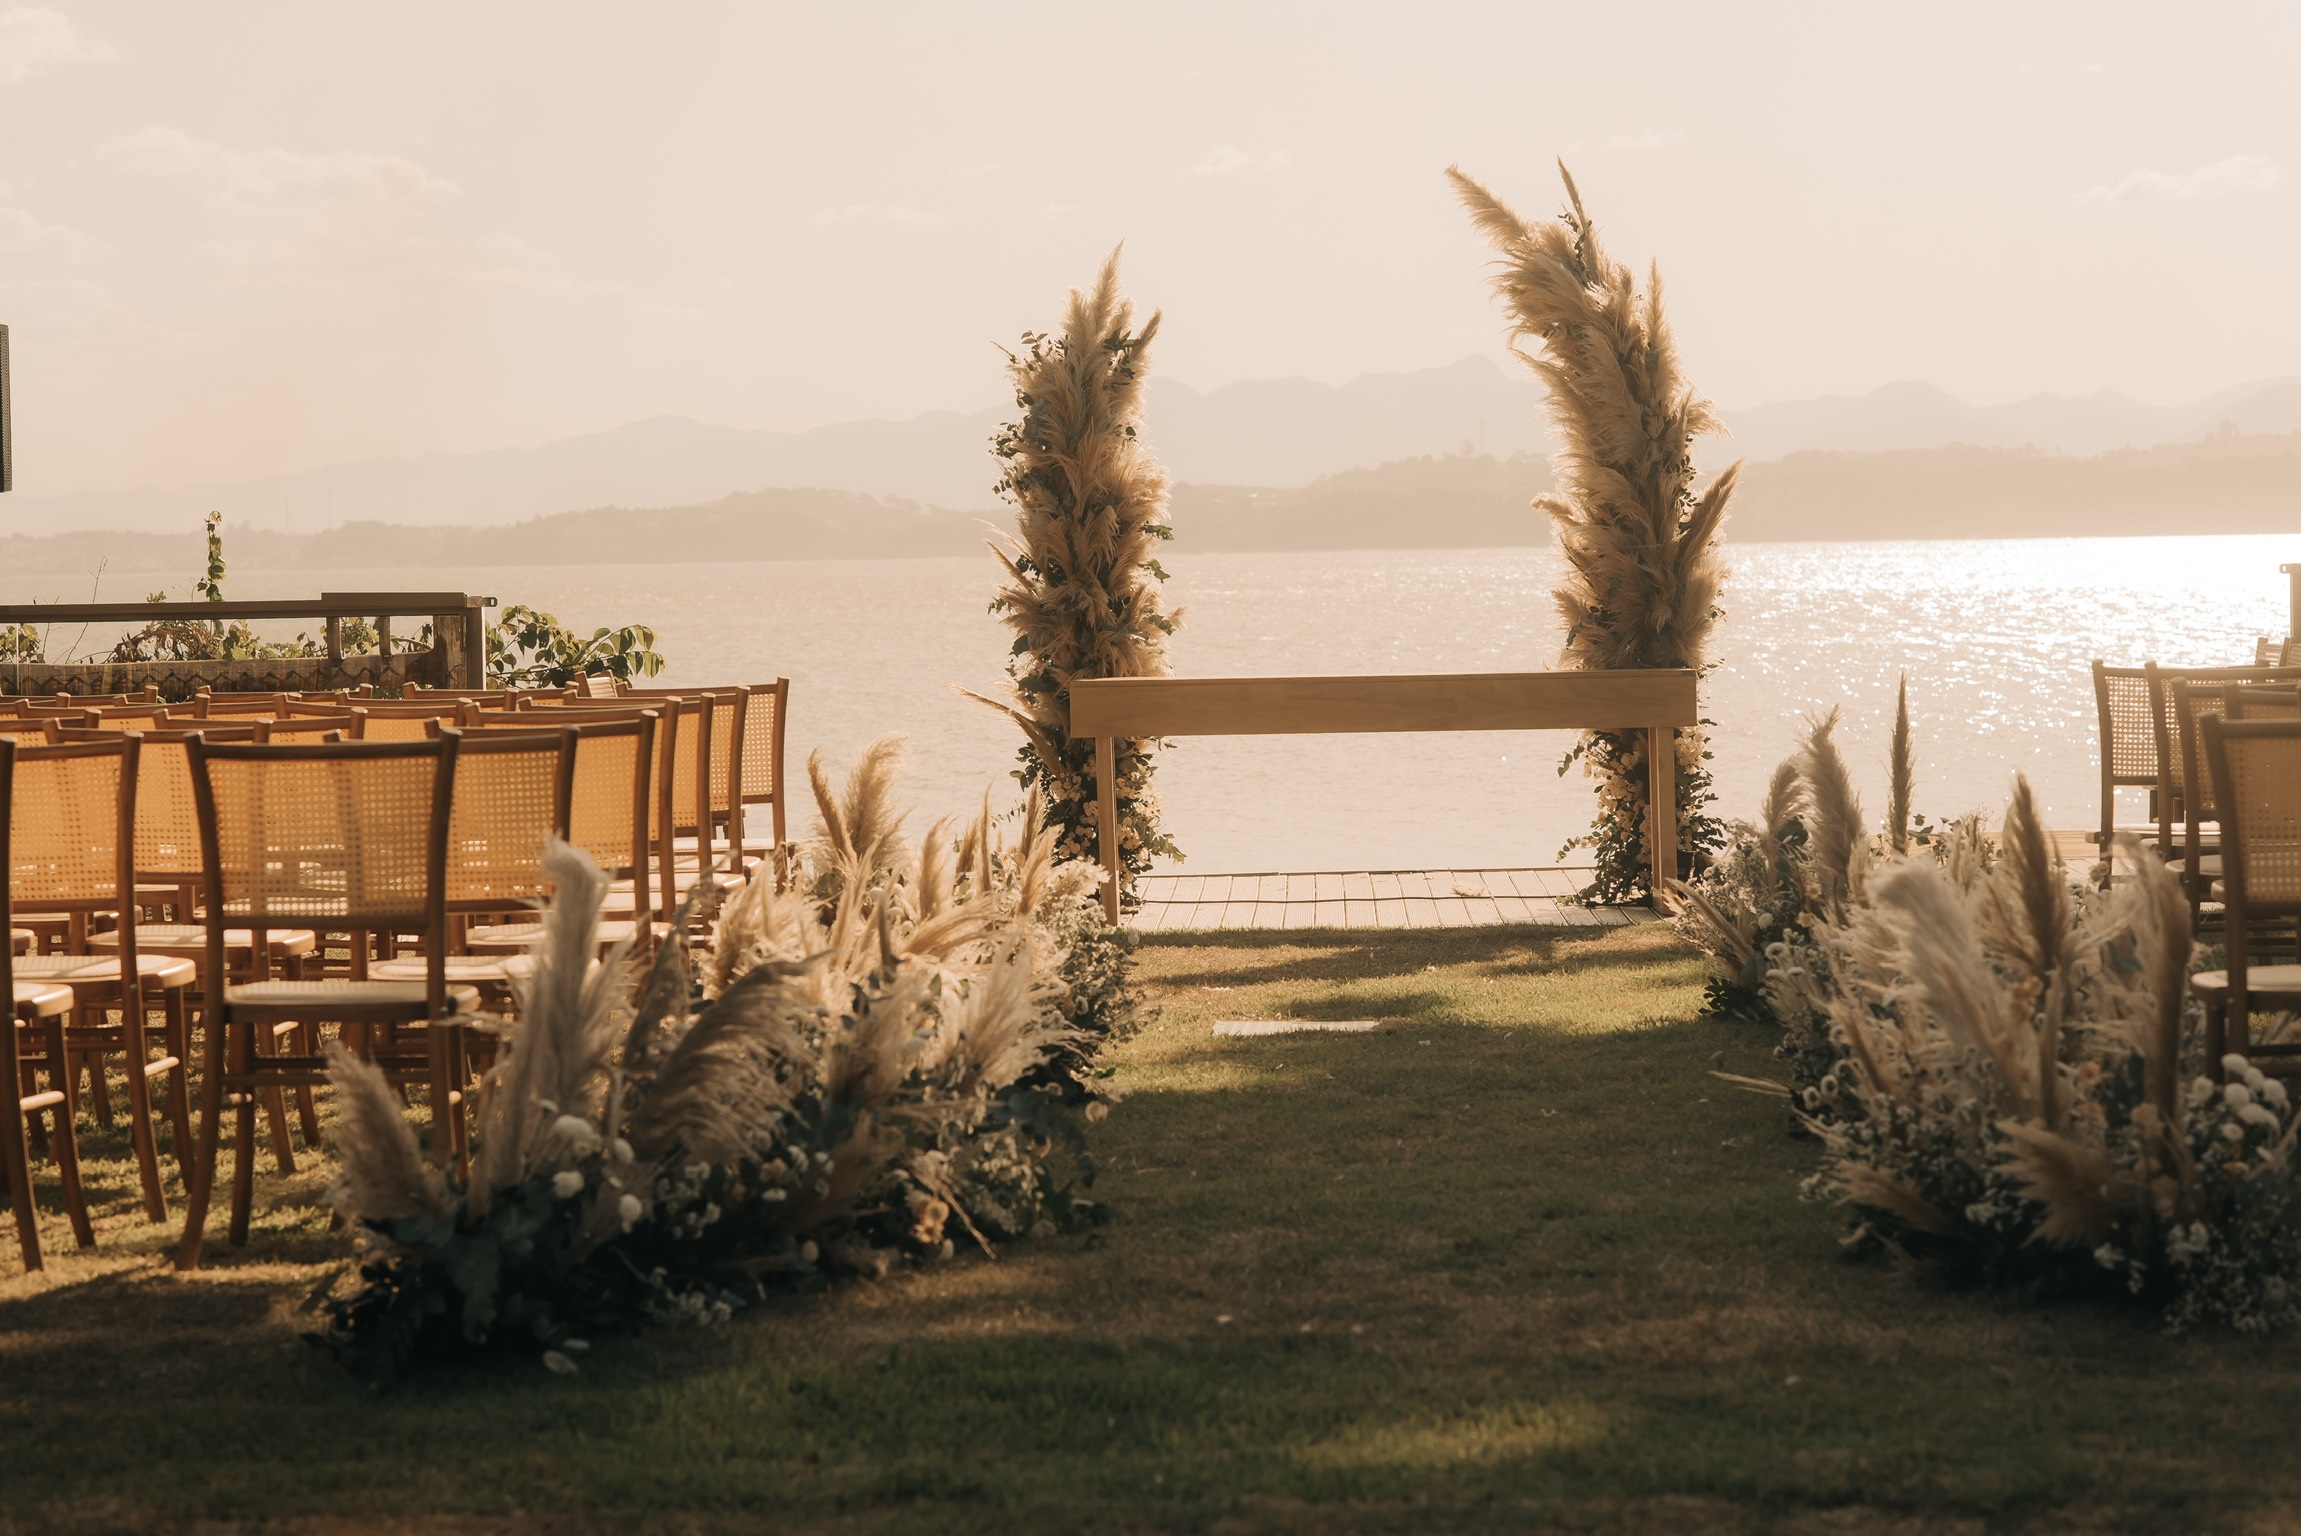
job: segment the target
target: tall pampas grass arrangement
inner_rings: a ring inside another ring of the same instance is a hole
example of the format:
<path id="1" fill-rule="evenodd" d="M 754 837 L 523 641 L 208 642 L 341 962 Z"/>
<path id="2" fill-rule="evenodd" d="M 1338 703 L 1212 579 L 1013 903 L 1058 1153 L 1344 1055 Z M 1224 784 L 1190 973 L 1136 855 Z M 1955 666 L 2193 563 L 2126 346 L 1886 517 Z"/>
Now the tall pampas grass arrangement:
<path id="1" fill-rule="evenodd" d="M 499 1346 L 538 1348 L 553 1370 L 571 1370 L 589 1337 L 651 1321 L 715 1319 L 772 1287 L 922 1263 L 1097 1217 L 1081 1124 L 1101 1118 L 1114 1095 L 1090 1079 L 1090 1035 L 1127 1017 L 1123 949 L 1099 921 L 1094 865 L 1060 859 L 1034 805 L 1019 834 L 1005 837 L 989 803 L 963 832 L 939 823 L 913 848 L 893 793 L 898 744 L 876 742 L 838 786 L 816 756 L 808 765 L 822 825 L 796 855 L 787 885 L 764 877 L 740 887 L 707 923 L 716 887 L 698 884 L 644 976 L 621 944 L 601 955 L 596 928 L 608 880 L 582 851 L 555 841 L 545 856 L 555 887 L 516 1018 L 496 1021 L 497 1053 L 475 1096 L 468 1172 L 425 1162 L 396 1091 L 374 1067 L 337 1050 L 330 1071 L 343 1102 L 336 1202 L 366 1243 L 360 1285 L 328 1302 L 328 1342 L 371 1379 L 389 1380 L 419 1356 Z"/>
<path id="2" fill-rule="evenodd" d="M 1056 836 L 1057 858 L 1092 861 L 1096 854 L 1098 789 L 1092 744 L 1070 736 L 1070 685 L 1079 679 L 1165 676 L 1166 643 L 1182 616 L 1164 611 L 1158 544 L 1169 537 L 1166 476 L 1141 440 L 1147 359 L 1161 315 L 1134 329 L 1132 304 L 1118 293 L 1118 252 L 1112 252 L 1091 291 L 1072 291 L 1060 334 L 1029 334 L 1008 363 L 1020 416 L 993 440 L 1005 471 L 998 488 L 1017 510 L 1016 534 L 994 550 L 1008 578 L 991 605 L 1013 632 L 1007 699 L 977 698 L 1009 714 L 1024 733 L 1019 781 L 1041 794 L 1041 813 Z M 1120 740 L 1114 745 L 1123 905 L 1134 906 L 1133 885 L 1157 855 L 1182 856 L 1162 829 L 1153 785 L 1155 740 Z"/>
<path id="3" fill-rule="evenodd" d="M 1719 427 L 1711 408 L 1686 382 L 1662 305 L 1658 267 L 1641 293 L 1629 268 L 1608 255 L 1562 162 L 1567 208 L 1555 221 L 1531 223 L 1455 166 L 1447 172 L 1459 198 L 1500 257 L 1493 283 L 1511 318 L 1511 346 L 1544 384 L 1560 449 L 1554 461 L 1558 491 L 1534 501 L 1553 521 L 1568 572 L 1554 597 L 1567 629 L 1562 665 L 1576 669 L 1706 668 L 1725 570 L 1719 547 L 1722 520 L 1739 475 L 1738 462 L 1697 488 L 1692 440 Z M 1567 846 L 1591 849 L 1597 869 L 1587 900 L 1627 901 L 1703 865 L 1724 831 L 1707 809 L 1713 799 L 1702 734 L 1694 727 L 1676 732 L 1679 865 L 1657 870 L 1646 852 L 1645 736 L 1641 733 L 1587 732 L 1570 754 L 1598 781 L 1600 808 L 1591 832 Z"/>

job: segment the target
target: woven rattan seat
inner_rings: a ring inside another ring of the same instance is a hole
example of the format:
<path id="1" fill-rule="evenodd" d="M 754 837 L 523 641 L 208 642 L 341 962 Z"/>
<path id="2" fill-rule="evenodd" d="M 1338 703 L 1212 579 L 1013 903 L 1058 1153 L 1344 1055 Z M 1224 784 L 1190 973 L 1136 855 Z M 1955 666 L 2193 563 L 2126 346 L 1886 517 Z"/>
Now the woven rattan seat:
<path id="1" fill-rule="evenodd" d="M 337 978 L 295 981 L 285 980 L 239 984 L 227 987 L 224 1001 L 235 1013 L 246 1010 L 299 1020 L 307 1014 L 340 1021 L 385 1023 L 427 1018 L 424 960 L 416 960 L 414 980 L 353 980 Z M 478 994 L 468 986 L 449 985 L 445 990 L 452 1014 L 477 1012 Z"/>
<path id="2" fill-rule="evenodd" d="M 523 979 L 533 972 L 533 959 L 523 954 L 459 955 L 447 957 L 444 963 L 449 982 L 468 984 L 475 987 L 501 987 L 516 979 Z M 420 978 L 426 962 L 418 957 L 374 962 L 368 971 L 372 979 Z"/>
<path id="3" fill-rule="evenodd" d="M 135 933 L 138 949 L 190 959 L 204 959 L 207 940 L 204 924 L 144 923 L 136 925 Z M 268 929 L 265 936 L 271 959 L 276 963 L 313 955 L 318 949 L 318 935 L 311 930 Z M 224 936 L 225 949 L 237 972 L 240 960 L 252 956 L 254 937 L 252 929 L 227 927 Z M 119 943 L 118 931 L 90 935 L 90 948 L 109 947 Z"/>
<path id="4" fill-rule="evenodd" d="M 477 952 L 508 954 L 523 952 L 539 942 L 544 932 L 543 923 L 536 922 L 479 926 L 468 930 L 464 937 L 465 946 Z M 602 920 L 597 926 L 597 941 L 602 948 L 637 937 L 640 931 L 634 919 Z M 669 924 L 656 922 L 649 925 L 651 939 L 660 940 L 669 936 Z"/>
<path id="5" fill-rule="evenodd" d="M 118 956 L 52 954 L 18 957 L 15 967 L 16 976 L 60 983 L 73 988 L 110 986 L 116 989 L 121 977 L 121 962 Z M 189 960 L 161 955 L 138 953 L 137 964 L 138 973 L 166 987 L 189 986 L 195 980 L 195 968 Z"/>
<path id="6" fill-rule="evenodd" d="M 60 1016 L 69 1012 L 75 1004 L 71 987 L 48 981 L 18 979 L 13 982 L 13 999 L 16 1016 L 23 1018 Z"/>

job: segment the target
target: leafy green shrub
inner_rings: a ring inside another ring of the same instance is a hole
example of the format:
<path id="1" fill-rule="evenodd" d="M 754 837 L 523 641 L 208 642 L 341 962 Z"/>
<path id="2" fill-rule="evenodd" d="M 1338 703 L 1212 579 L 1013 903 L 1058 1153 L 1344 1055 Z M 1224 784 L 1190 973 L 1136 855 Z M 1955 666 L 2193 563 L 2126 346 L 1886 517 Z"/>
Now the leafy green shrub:
<path id="1" fill-rule="evenodd" d="M 661 673 L 666 661 L 655 649 L 656 632 L 646 624 L 596 629 L 587 640 L 563 625 L 553 615 L 517 603 L 503 609 L 500 621 L 488 629 L 488 668 L 491 687 L 562 688 L 591 675 L 608 675 L 625 684 Z"/>
<path id="2" fill-rule="evenodd" d="M 590 1337 L 655 1321 L 716 1319 L 771 1290 L 950 1258 L 961 1243 L 981 1248 L 1097 1218 L 1081 1123 L 1103 1115 L 1109 1096 L 1051 1084 L 1049 1067 L 1078 1045 L 1063 912 L 1091 898 L 1092 876 L 1054 863 L 1046 836 L 1001 847 L 986 815 L 953 847 L 938 829 L 915 859 L 905 852 L 887 796 L 894 751 L 880 743 L 838 795 L 809 762 L 824 831 L 801 851 L 788 889 L 762 878 L 736 891 L 706 936 L 688 943 L 704 888 L 688 898 L 669 942 L 636 992 L 625 949 L 590 967 L 604 878 L 582 853 L 557 844 L 548 857 L 557 887 L 521 1012 L 477 1093 L 470 1175 L 460 1178 L 425 1161 L 395 1092 L 373 1068 L 339 1052 L 330 1071 L 345 1104 L 336 1200 L 369 1244 L 357 1287 L 327 1303 L 326 1343 L 372 1379 L 388 1380 L 414 1361 L 494 1348 L 539 1351 L 553 1369 L 570 1370 Z"/>

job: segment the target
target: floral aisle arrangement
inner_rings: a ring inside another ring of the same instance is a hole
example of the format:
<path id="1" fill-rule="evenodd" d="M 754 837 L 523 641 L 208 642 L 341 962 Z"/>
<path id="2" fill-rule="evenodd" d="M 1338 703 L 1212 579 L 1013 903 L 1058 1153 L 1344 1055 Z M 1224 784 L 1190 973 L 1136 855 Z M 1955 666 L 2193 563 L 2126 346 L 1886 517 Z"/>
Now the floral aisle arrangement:
<path id="1" fill-rule="evenodd" d="M 698 887 L 644 977 L 621 945 L 593 964 L 605 877 L 583 852 L 557 843 L 547 856 L 556 886 L 534 968 L 476 1093 L 468 1174 L 426 1160 L 397 1092 L 374 1067 L 338 1051 L 330 1073 L 342 1103 L 335 1201 L 361 1236 L 359 1281 L 326 1301 L 323 1342 L 379 1384 L 419 1361 L 496 1348 L 537 1352 L 552 1369 L 572 1370 L 591 1337 L 663 1320 L 715 1320 L 774 1289 L 815 1285 L 836 1274 L 876 1275 L 1097 1219 L 1082 1128 L 1108 1109 L 1087 1029 L 1122 1032 L 1133 1017 L 1124 950 L 1083 957 L 1070 943 L 1093 896 L 1095 873 L 1057 862 L 1046 835 L 1002 844 L 987 813 L 954 840 L 940 823 L 914 855 L 889 801 L 895 748 L 879 743 L 836 794 L 815 760 L 809 770 L 824 825 L 781 892 L 765 876 L 739 889 L 707 926 Z"/>
<path id="2" fill-rule="evenodd" d="M 1530 222 L 1456 167 L 1447 172 L 1459 198 L 1500 256 L 1493 284 L 1511 316 L 1511 343 L 1544 384 L 1560 449 L 1554 463 L 1559 492 L 1533 502 L 1552 519 L 1567 573 L 1554 595 L 1566 632 L 1564 666 L 1577 669 L 1706 668 L 1724 578 L 1721 524 L 1739 475 L 1738 462 L 1696 489 L 1693 439 L 1719 428 L 1711 407 L 1685 381 L 1655 270 L 1641 293 L 1630 268 L 1609 256 L 1562 163 L 1568 206 L 1555 221 Z M 1567 846 L 1590 848 L 1597 868 L 1586 899 L 1617 903 L 1646 893 L 1653 871 L 1645 847 L 1647 785 L 1644 732 L 1588 732 L 1560 768 L 1578 759 L 1598 784 L 1599 811 L 1591 832 Z M 1717 847 L 1724 830 L 1713 814 L 1709 755 L 1699 727 L 1675 733 L 1680 858 L 1698 870 Z"/>
<path id="3" fill-rule="evenodd" d="M 1995 838 L 1971 820 L 1921 838 L 1907 823 L 1906 727 L 1897 730 L 1896 826 L 1869 840 L 1829 739 L 1833 717 L 1776 778 L 1764 827 L 1742 827 L 1714 875 L 1687 888 L 1690 925 L 1743 988 L 1754 955 L 1763 1005 L 1783 1022 L 1794 1110 L 1822 1149 L 1805 1194 L 1846 1205 L 1855 1219 L 1854 1241 L 1943 1284 L 1988 1284 L 2036 1296 L 2105 1289 L 2140 1300 L 2178 1330 L 2213 1324 L 2258 1333 L 2301 1317 L 2301 1190 L 2293 1166 L 2301 1120 L 2285 1087 L 2238 1057 L 2207 1063 L 2201 1015 L 2188 995 L 2194 947 L 2188 904 L 2167 866 L 2130 841 L 2116 850 L 2120 878 L 2104 890 L 2075 882 L 2051 846 L 2026 780 L 2020 780 Z"/>
<path id="4" fill-rule="evenodd" d="M 1084 861 L 1096 858 L 1098 793 L 1093 743 L 1070 736 L 1070 686 L 1074 680 L 1166 676 L 1166 644 L 1183 615 L 1165 610 L 1157 545 L 1170 537 L 1167 476 L 1141 439 L 1149 347 L 1159 328 L 1158 313 L 1134 330 L 1132 305 L 1118 293 L 1118 254 L 1111 254 L 1092 292 L 1073 291 L 1060 335 L 1030 334 L 1009 363 L 1020 418 L 1002 428 L 992 445 L 1005 470 L 997 489 L 1016 507 L 1016 533 L 994 549 L 1008 579 L 990 604 L 1012 631 L 1007 699 L 969 695 L 1007 714 L 1023 732 L 1017 777 L 1027 789 L 1043 791 L 1040 811 L 1057 833 L 1059 857 Z M 1113 753 L 1123 904 L 1134 907 L 1134 884 L 1158 855 L 1182 857 L 1162 826 L 1154 783 L 1156 740 L 1120 739 Z"/>

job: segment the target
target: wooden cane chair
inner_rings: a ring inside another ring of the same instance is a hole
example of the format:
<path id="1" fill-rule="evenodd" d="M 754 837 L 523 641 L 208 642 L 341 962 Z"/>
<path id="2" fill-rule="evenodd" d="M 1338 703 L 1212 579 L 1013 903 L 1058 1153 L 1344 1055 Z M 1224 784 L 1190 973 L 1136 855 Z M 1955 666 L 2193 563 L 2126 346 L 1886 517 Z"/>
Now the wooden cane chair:
<path id="1" fill-rule="evenodd" d="M 2274 669 L 2234 669 L 2251 675 L 2229 675 L 2230 670 L 2168 673 L 2159 682 L 2173 721 L 2169 742 L 2174 771 L 2166 777 L 2175 784 L 2182 810 L 2181 844 L 2184 879 L 2191 896 L 2193 917 L 2202 916 L 2214 884 L 2222 878 L 2217 809 L 2204 752 L 2200 721 L 2228 714 L 2231 695 L 2245 688 L 2267 686 L 2278 692 L 2301 683 L 2301 671 Z M 2216 828 L 2210 837 L 2203 831 L 2208 824 Z"/>
<path id="2" fill-rule="evenodd" d="M 655 716 L 654 791 L 650 806 L 648 840 L 655 857 L 653 920 L 668 922 L 686 886 L 703 875 L 702 863 L 692 848 L 682 857 L 677 845 L 681 833 L 692 834 L 698 825 L 698 807 L 708 804 L 708 754 L 698 749 L 707 725 L 707 704 L 698 698 L 659 697 L 629 698 L 623 707 L 580 707 L 582 700 L 509 712 L 466 711 L 467 724 L 514 725 L 542 720 L 579 722 L 629 720 L 644 712 Z M 637 921 L 647 906 L 630 881 L 613 881 L 601 908 L 602 922 Z M 742 884 L 742 875 L 719 872 L 715 877 L 724 889 Z"/>
<path id="3" fill-rule="evenodd" d="M 432 1115 L 431 1155 L 442 1162 L 460 1153 L 464 1029 L 478 1007 L 478 990 L 446 977 L 448 844 L 459 736 L 450 732 L 435 741 L 268 745 L 207 744 L 195 735 L 188 742 L 201 829 L 210 975 L 225 976 L 228 924 L 252 929 L 260 964 L 269 930 L 306 925 L 350 936 L 350 976 L 346 979 L 257 981 L 221 986 L 210 1008 L 199 1141 L 178 1265 L 189 1269 L 199 1264 L 226 1103 L 237 1111 L 230 1242 L 244 1244 L 253 1195 L 254 1106 L 265 1087 L 324 1082 L 326 1061 L 315 1052 L 261 1057 L 258 1034 L 282 1022 L 338 1026 L 348 1047 L 373 1059 L 396 1082 L 425 1086 Z M 366 973 L 370 941 L 412 928 L 423 932 L 427 963 L 421 980 L 376 980 Z"/>
<path id="4" fill-rule="evenodd" d="M 2190 798 L 2210 796 L 2210 786 L 2204 782 L 2203 758 L 2183 752 L 2180 715 L 2181 685 L 2184 681 L 2201 686 L 2264 683 L 2301 683 L 2301 668 L 2216 667 L 2212 668 L 2166 668 L 2150 662 L 2143 667 L 2148 693 L 2159 768 L 2157 799 L 2158 840 L 2167 857 L 2186 856 L 2186 847 L 2194 839 L 2202 852 L 2210 855 L 2217 849 L 2217 836 L 2205 833 L 2200 823 L 2210 819 L 2191 814 Z"/>
<path id="5" fill-rule="evenodd" d="M 216 978 L 208 972 L 207 924 L 196 919 L 204 880 L 199 822 L 188 747 L 190 732 L 155 730 L 140 733 L 133 847 L 136 921 L 86 935 L 87 952 L 115 951 L 125 938 L 132 938 L 140 955 L 161 957 L 189 966 L 203 1009 L 215 995 Z M 304 978 L 320 950 L 318 932 L 288 927 L 266 933 L 268 971 L 294 979 Z M 258 978 L 253 929 L 233 928 L 226 931 L 226 981 L 249 981 Z M 202 722 L 198 735 L 207 743 L 261 743 L 277 723 L 254 720 L 238 722 Z M 274 1155 L 282 1174 L 295 1172 L 294 1154 L 288 1137 L 284 1095 L 275 1089 L 265 1097 Z M 316 1148 L 322 1135 L 310 1087 L 295 1088 L 305 1145 Z M 277 1028 L 267 1048 L 283 1037 L 309 1038 L 309 1031 L 299 1025 Z M 168 1048 L 190 1060 L 188 1041 Z"/>
<path id="6" fill-rule="evenodd" d="M 89 918 L 134 910 L 133 846 L 140 771 L 141 736 L 106 732 L 108 738 L 17 750 L 11 811 L 10 899 L 77 919 L 75 952 L 22 957 L 15 964 L 16 977 L 68 987 L 74 1004 L 61 1062 L 67 1090 L 84 1062 L 91 1072 L 91 1094 L 100 1115 L 108 1112 L 105 1059 L 121 1056 L 130 1106 L 132 1139 L 148 1217 L 155 1222 L 168 1218 L 158 1159 L 152 1080 L 165 1077 L 178 1168 L 186 1164 L 191 1143 L 188 1093 L 183 1072 L 191 1050 L 185 996 L 196 975 L 189 961 L 138 952 L 134 925 L 124 923 L 106 952 L 90 952 L 85 937 Z M 159 1050 L 154 1052 L 148 1011 L 156 1004 L 165 1015 Z"/>
<path id="7" fill-rule="evenodd" d="M 98 707 L 87 711 L 89 723 L 99 728 L 115 731 L 139 730 L 163 723 L 171 713 L 180 717 L 185 707 L 154 704 L 130 704 Z"/>
<path id="8" fill-rule="evenodd" d="M 2224 1056 L 2232 1054 L 2251 1060 L 2264 1071 L 2301 1070 L 2301 1039 L 2259 1043 L 2251 1037 L 2250 1017 L 2256 1012 L 2301 1010 L 2301 965 L 2254 965 L 2250 960 L 2251 931 L 2264 920 L 2301 918 L 2301 719 L 2234 721 L 2207 715 L 2198 726 L 2222 819 L 2223 867 L 2221 890 L 2227 916 L 2226 969 L 2197 973 L 2190 985 L 2207 1010 L 2207 1051 L 2210 1069 L 2219 1076 Z"/>
<path id="9" fill-rule="evenodd" d="M 506 733 L 460 737 L 448 836 L 445 902 L 451 925 L 460 926 L 473 917 L 501 919 L 515 910 L 538 904 L 551 893 L 542 858 L 550 838 L 566 836 L 575 765 L 573 732 L 565 731 Z M 446 957 L 444 970 L 449 980 L 481 987 L 500 1003 L 510 1000 L 512 982 L 533 968 L 521 952 L 463 953 Z M 431 963 L 429 955 L 379 961 L 368 967 L 370 977 L 386 980 L 420 980 Z"/>
<path id="10" fill-rule="evenodd" d="M 651 851 L 646 832 L 649 823 L 656 716 L 644 712 L 634 718 L 559 727 L 570 749 L 569 800 L 565 837 L 584 850 L 615 880 L 628 881 L 634 911 L 650 911 Z M 465 934 L 465 947 L 476 954 L 523 954 L 542 937 L 542 924 L 532 918 L 473 928 Z M 627 917 L 600 921 L 597 934 L 602 948 L 632 937 L 644 951 L 669 930 L 652 919 L 645 928 Z M 466 727 L 466 746 L 477 736 L 533 734 L 534 727 Z"/>
<path id="11" fill-rule="evenodd" d="M 2101 821 L 2097 839 L 2106 860 L 2116 832 L 2116 790 L 2121 787 L 2146 787 L 2154 803 L 2159 787 L 2158 731 L 2151 701 L 2150 679 L 2144 667 L 2111 667 L 2097 659 L 2092 665 L 2100 743 L 2101 795 Z M 2168 856 L 2161 845 L 2160 857 Z"/>
<path id="12" fill-rule="evenodd" d="M 57 1164 L 65 1208 L 79 1247 L 93 1247 L 94 1237 L 81 1182 L 75 1126 L 63 1077 L 66 1059 L 62 1022 L 73 1004 L 69 987 L 19 979 L 14 975 L 15 954 L 0 955 L 0 977 L 13 1001 L 12 1014 L 0 1032 L 0 1090 L 15 1099 L 14 1109 L 0 1117 L 0 1183 L 12 1205 L 22 1263 L 28 1272 L 44 1266 L 26 1128 L 46 1115 L 44 1130 Z M 0 739 L 0 867 L 15 868 L 10 832 L 13 819 L 15 742 Z M 49 1067 L 50 1087 L 38 1090 L 28 1079 L 28 1068 L 40 1061 Z M 30 1035 L 36 1052 L 31 1059 L 23 1054 L 23 1036 Z"/>

